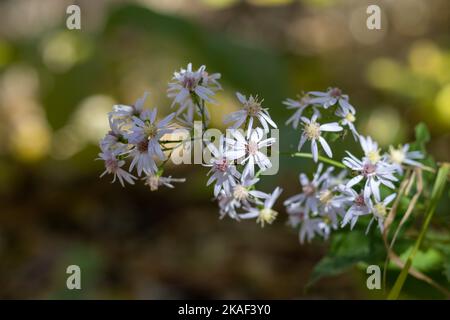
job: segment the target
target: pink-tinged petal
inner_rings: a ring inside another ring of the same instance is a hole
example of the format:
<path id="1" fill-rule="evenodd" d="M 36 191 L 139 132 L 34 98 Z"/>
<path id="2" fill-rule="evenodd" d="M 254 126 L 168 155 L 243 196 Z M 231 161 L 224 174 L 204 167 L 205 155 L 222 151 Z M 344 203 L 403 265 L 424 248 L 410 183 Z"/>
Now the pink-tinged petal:
<path id="1" fill-rule="evenodd" d="M 328 95 L 329 94 L 325 92 L 315 91 L 310 91 L 306 94 L 311 95 L 322 97 L 327 97 Z"/>
<path id="2" fill-rule="evenodd" d="M 385 179 L 380 179 L 380 182 L 386 186 L 391 189 L 395 189 L 395 185 L 390 181 Z"/>
<path id="3" fill-rule="evenodd" d="M 259 191 L 255 190 L 251 190 L 250 192 L 249 190 L 249 194 L 250 194 L 256 198 L 260 198 L 265 199 L 270 197 L 270 195 L 266 193 Z"/>
<path id="4" fill-rule="evenodd" d="M 319 137 L 319 140 L 324 150 L 328 156 L 328 157 L 332 158 L 332 153 L 331 149 L 326 141 L 323 137 Z"/>
<path id="5" fill-rule="evenodd" d="M 363 178 L 362 174 L 357 176 L 349 180 L 346 185 L 346 188 L 350 188 L 359 183 Z"/>
<path id="6" fill-rule="evenodd" d="M 394 200 L 397 194 L 395 193 L 393 194 L 392 194 L 388 196 L 383 200 L 383 204 L 386 206 Z"/>
<path id="7" fill-rule="evenodd" d="M 259 216 L 259 212 L 257 211 L 253 211 L 255 212 L 250 212 L 243 214 L 239 214 L 239 217 L 243 219 L 249 219 L 254 218 Z"/>
<path id="8" fill-rule="evenodd" d="M 332 122 L 334 123 L 329 123 L 321 125 L 320 128 L 321 131 L 336 132 L 342 131 L 344 129 L 336 122 Z"/>
<path id="9" fill-rule="evenodd" d="M 343 98 L 339 99 L 339 103 L 345 113 L 345 111 L 349 111 L 353 114 L 355 114 L 355 108 L 346 100 L 348 99 L 341 99 Z"/>
<path id="10" fill-rule="evenodd" d="M 301 149 L 306 141 L 307 140 L 306 136 L 302 135 L 298 146 L 298 151 L 301 151 Z"/>
<path id="11" fill-rule="evenodd" d="M 239 92 L 236 92 L 236 95 L 239 101 L 243 104 L 245 104 L 247 101 L 246 96 L 245 96 Z"/>
<path id="12" fill-rule="evenodd" d="M 317 162 L 318 160 L 318 149 L 316 140 L 312 140 L 311 145 L 311 150 L 313 157 L 314 162 Z"/>
<path id="13" fill-rule="evenodd" d="M 254 122 L 253 117 L 250 117 L 248 124 L 248 128 L 251 129 L 253 128 L 253 120 Z"/>
<path id="14" fill-rule="evenodd" d="M 310 124 L 312 122 L 307 118 L 302 116 L 300 119 L 301 119 L 301 121 L 307 124 Z"/>
<path id="15" fill-rule="evenodd" d="M 372 193 L 374 196 L 376 201 L 380 201 L 380 195 L 379 186 L 379 182 L 377 182 L 373 179 L 370 179 L 370 186 Z"/>

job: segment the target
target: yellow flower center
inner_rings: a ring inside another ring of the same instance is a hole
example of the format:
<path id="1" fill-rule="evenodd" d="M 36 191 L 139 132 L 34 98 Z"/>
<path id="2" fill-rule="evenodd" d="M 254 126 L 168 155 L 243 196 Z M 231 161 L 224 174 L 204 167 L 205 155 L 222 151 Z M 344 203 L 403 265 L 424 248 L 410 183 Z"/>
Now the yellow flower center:
<path id="1" fill-rule="evenodd" d="M 345 117 L 346 120 L 350 122 L 354 122 L 356 119 L 354 115 L 350 112 L 349 111 Z"/>
<path id="2" fill-rule="evenodd" d="M 320 193 L 319 199 L 321 203 L 326 204 L 332 199 L 334 195 L 333 194 L 330 190 L 327 190 Z"/>
<path id="3" fill-rule="evenodd" d="M 316 122 L 312 122 L 310 123 L 305 125 L 304 130 L 306 136 L 309 140 L 318 139 L 320 136 L 320 125 Z"/>
<path id="4" fill-rule="evenodd" d="M 404 161 L 405 157 L 405 156 L 404 152 L 400 149 L 395 149 L 391 147 L 390 148 L 390 157 L 392 161 L 393 162 L 399 164 L 400 164 Z"/>
<path id="5" fill-rule="evenodd" d="M 367 154 L 367 158 L 373 163 L 377 163 L 381 158 L 380 153 L 379 155 L 379 150 L 375 150 L 377 151 L 371 151 Z"/>
<path id="6" fill-rule="evenodd" d="M 270 224 L 275 220 L 278 214 L 277 212 L 269 208 L 264 208 L 262 209 L 261 209 L 258 217 L 256 221 L 257 223 L 261 223 L 261 227 L 265 227 L 264 226 L 265 223 Z"/>
<path id="7" fill-rule="evenodd" d="M 374 207 L 377 215 L 382 216 L 380 217 L 385 217 L 387 214 L 386 206 L 382 203 L 377 203 Z"/>
<path id="8" fill-rule="evenodd" d="M 255 99 L 253 96 L 250 96 L 244 107 L 247 111 L 247 114 L 250 116 L 254 117 L 258 115 L 258 114 L 262 109 L 261 102 L 263 101 L 258 101 L 256 97 Z"/>
<path id="9" fill-rule="evenodd" d="M 244 186 L 240 185 L 236 185 L 234 188 L 233 193 L 233 197 L 236 199 L 240 201 L 246 200 L 248 197 L 248 191 Z"/>
<path id="10" fill-rule="evenodd" d="M 147 185 L 150 187 L 151 191 L 154 191 L 158 190 L 159 184 L 159 176 L 153 175 L 149 176 L 148 176 L 146 180 Z"/>
<path id="11" fill-rule="evenodd" d="M 144 133 L 151 139 L 155 137 L 156 137 L 157 133 L 158 133 L 158 129 L 155 125 L 151 124 L 147 124 L 144 129 Z"/>

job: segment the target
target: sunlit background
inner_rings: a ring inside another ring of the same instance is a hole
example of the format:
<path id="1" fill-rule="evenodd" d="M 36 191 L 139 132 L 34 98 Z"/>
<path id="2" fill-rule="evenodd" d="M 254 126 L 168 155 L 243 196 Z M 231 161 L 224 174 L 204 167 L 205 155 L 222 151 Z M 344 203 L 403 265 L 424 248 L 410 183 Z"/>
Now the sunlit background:
<path id="1" fill-rule="evenodd" d="M 237 108 L 234 91 L 260 95 L 280 126 L 290 114 L 281 103 L 283 99 L 308 90 L 324 90 L 330 86 L 338 86 L 349 94 L 359 113 L 358 123 L 360 132 L 372 136 L 384 146 L 412 140 L 414 125 L 422 121 L 429 126 L 432 136 L 429 151 L 438 161 L 450 160 L 450 2 L 446 0 L 301 0 L 178 0 L 102 1 L 13 0 L 0 2 L 0 298 L 11 298 L 371 298 L 374 294 L 365 287 L 365 273 L 356 267 L 337 277 L 325 278 L 306 290 L 305 286 L 312 268 L 326 250 L 327 243 L 299 244 L 296 232 L 285 225 L 286 216 L 281 206 L 279 219 L 271 226 L 262 229 L 252 221 L 240 222 L 219 219 L 218 211 L 213 202 L 211 189 L 206 187 L 206 169 L 199 166 L 170 167 L 172 176 L 186 177 L 188 181 L 172 190 L 151 191 L 143 185 L 125 188 L 98 177 L 103 170 L 101 161 L 94 161 L 98 152 L 97 142 L 108 129 L 106 114 L 115 103 L 131 104 L 146 90 L 151 93 L 147 106 L 158 106 L 162 115 L 170 112 L 170 103 L 165 94 L 172 72 L 191 62 L 197 67 L 204 63 L 210 72 L 221 72 L 224 91 L 218 94 L 219 105 L 211 108 L 214 126 L 221 127 L 223 116 Z M 312 169 L 310 161 L 283 160 L 280 174 L 264 180 L 267 191 L 280 184 L 285 189 L 282 200 L 298 190 L 297 173 Z M 82 269 L 82 291 L 68 291 L 65 286 L 65 267 L 77 263 Z M 382 8 L 382 30 L 366 29 L 366 7 L 376 3 Z M 67 30 L 66 25 L 66 6 L 76 3 L 81 7 L 81 30 Z M 283 126 L 281 146 L 287 150 L 297 145 L 298 132 Z M 337 159 L 344 152 L 337 150 Z"/>

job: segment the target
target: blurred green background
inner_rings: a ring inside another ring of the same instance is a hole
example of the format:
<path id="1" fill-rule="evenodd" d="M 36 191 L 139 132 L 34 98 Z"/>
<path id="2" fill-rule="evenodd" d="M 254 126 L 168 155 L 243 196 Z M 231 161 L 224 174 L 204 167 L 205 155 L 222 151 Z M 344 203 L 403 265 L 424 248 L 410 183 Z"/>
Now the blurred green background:
<path id="1" fill-rule="evenodd" d="M 146 90 L 152 93 L 146 106 L 159 106 L 161 114 L 170 112 L 170 102 L 164 95 L 173 71 L 191 62 L 197 67 L 204 63 L 210 72 L 221 72 L 224 89 L 218 96 L 220 104 L 210 108 L 214 125 L 220 127 L 223 116 L 237 108 L 234 91 L 259 95 L 281 128 L 281 149 L 296 148 L 299 134 L 281 124 L 291 115 L 280 102 L 301 92 L 337 86 L 349 94 L 359 113 L 358 124 L 361 133 L 371 135 L 384 146 L 412 140 L 415 124 L 423 120 L 429 127 L 432 135 L 429 151 L 439 162 L 450 160 L 450 2 L 446 0 L 345 1 L 331 0 L 179 0 L 99 1 L 16 0 L 0 2 L 0 298 L 7 298 L 308 298 L 371 298 L 380 296 L 365 287 L 365 270 L 351 268 L 341 275 L 322 279 L 306 290 L 305 286 L 313 268 L 327 250 L 327 242 L 300 246 L 296 232 L 285 225 L 286 215 L 279 200 L 279 219 L 263 230 L 252 221 L 219 220 L 211 189 L 205 186 L 207 169 L 197 166 L 170 167 L 170 175 L 189 179 L 172 190 L 151 191 L 142 184 L 125 188 L 98 177 L 103 170 L 102 162 L 94 161 L 98 152 L 97 142 L 107 130 L 107 113 L 114 103 L 132 104 Z M 297 174 L 312 169 L 311 161 L 282 160 L 280 174 L 264 179 L 263 187 L 268 191 L 278 184 L 285 188 L 281 200 L 299 191 Z M 366 28 L 366 6 L 377 3 L 382 9 L 382 31 L 371 31 Z M 82 291 L 66 290 L 66 266 L 77 263 L 82 269 Z M 74 3 L 81 7 L 81 30 L 67 30 L 65 8 Z M 409 280 L 412 289 L 406 297 L 434 297 L 433 289 Z M 448 190 L 445 204 L 440 207 L 448 227 Z M 344 144 L 334 155 L 338 160 L 343 153 Z"/>

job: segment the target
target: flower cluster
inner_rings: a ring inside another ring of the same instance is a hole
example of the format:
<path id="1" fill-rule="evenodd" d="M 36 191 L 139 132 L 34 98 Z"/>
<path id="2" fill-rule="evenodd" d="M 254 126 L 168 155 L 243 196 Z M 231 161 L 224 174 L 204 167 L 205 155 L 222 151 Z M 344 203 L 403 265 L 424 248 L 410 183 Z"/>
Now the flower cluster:
<path id="1" fill-rule="evenodd" d="M 211 176 L 207 184 L 211 184 L 215 180 L 214 193 L 219 205 L 221 216 L 228 216 L 237 220 L 255 218 L 261 225 L 273 223 L 278 214 L 272 207 L 282 191 L 278 186 L 271 194 L 256 190 L 256 185 L 259 180 L 258 176 L 273 165 L 272 164 L 265 151 L 276 142 L 275 138 L 267 138 L 266 135 L 269 131 L 269 127 L 277 128 L 267 109 L 262 106 L 262 101 L 251 95 L 248 98 L 240 93 L 235 93 L 241 105 L 241 109 L 230 114 L 224 120 L 225 124 L 233 123 L 227 130 L 227 135 L 220 136 L 218 148 L 212 142 L 207 145 L 213 155 L 208 165 L 212 169 L 208 172 Z"/>
<path id="2" fill-rule="evenodd" d="M 311 153 L 294 152 L 289 155 L 313 159 L 318 166 L 311 178 L 303 172 L 299 176 L 301 192 L 284 201 L 290 225 L 299 229 L 299 242 L 310 241 L 317 235 L 325 239 L 329 237 L 332 231 L 349 225 L 352 229 L 363 215 L 371 217 L 367 231 L 375 220 L 382 231 L 385 219 L 396 196 L 396 189 L 406 167 L 423 166 L 417 161 L 424 157 L 420 151 L 410 151 L 410 145 L 391 147 L 384 153 L 372 138 L 359 134 L 355 127 L 356 109 L 349 103 L 349 97 L 337 88 L 329 88 L 326 92 L 310 91 L 295 99 L 287 99 L 283 103 L 295 113 L 285 122 L 299 132 L 298 152 L 309 142 Z M 162 176 L 165 166 L 175 149 L 185 144 L 194 144 L 193 139 L 171 140 L 171 135 L 179 126 L 193 133 L 196 121 L 201 121 L 202 129 L 206 130 L 210 121 L 209 104 L 217 104 L 215 93 L 222 88 L 219 82 L 221 75 L 217 73 L 208 74 L 204 65 L 195 71 L 189 63 L 187 68 L 176 72 L 168 85 L 167 96 L 172 100 L 171 107 L 178 109 L 159 120 L 157 108 L 144 109 L 147 93 L 133 105 L 115 105 L 108 117 L 110 130 L 100 142 L 99 159 L 104 160 L 105 170 L 101 175 L 110 174 L 123 185 L 134 184 L 139 176 L 153 192 L 162 186 L 173 188 L 173 183 L 186 181 L 185 179 Z M 236 220 L 245 219 L 254 219 L 263 226 L 272 223 L 279 214 L 272 208 L 283 190 L 277 186 L 270 194 L 257 189 L 261 174 L 273 166 L 268 153 L 277 142 L 270 130 L 278 128 L 260 97 L 237 92 L 235 96 L 241 108 L 225 117 L 224 124 L 228 126 L 226 133 L 211 139 L 202 134 L 199 141 L 202 147 L 202 165 L 208 169 L 206 186 L 212 186 L 214 197 L 218 204 L 221 218 L 226 216 Z M 333 160 L 332 142 L 344 138 L 348 132 L 361 146 L 361 156 L 356 156 L 347 151 L 341 162 Z"/>
<path id="3" fill-rule="evenodd" d="M 205 65 L 194 71 L 190 63 L 186 68 L 176 72 L 168 85 L 167 96 L 172 99 L 171 108 L 177 107 L 176 111 L 160 120 L 157 119 L 157 109 L 144 109 L 147 93 L 133 105 L 115 105 L 109 115 L 110 130 L 100 142 L 100 150 L 99 159 L 104 160 L 106 173 L 113 174 L 113 183 L 117 178 L 123 187 L 125 183 L 133 184 L 140 176 L 153 192 L 161 186 L 173 188 L 173 183 L 186 180 L 162 176 L 166 164 L 174 149 L 183 144 L 192 144 L 192 140 L 175 141 L 170 139 L 170 134 L 178 127 L 193 130 L 195 120 L 202 121 L 202 129 L 207 129 L 210 117 L 207 104 L 217 104 L 214 95 L 221 87 L 219 80 L 221 75 L 217 73 L 208 74 Z M 221 217 L 226 215 L 236 220 L 254 218 L 262 225 L 272 223 L 278 213 L 271 208 L 282 191 L 277 187 L 271 194 L 256 190 L 256 185 L 259 181 L 259 175 L 273 165 L 264 152 L 275 143 L 275 138 L 266 137 L 270 127 L 277 128 L 267 109 L 262 106 L 263 101 L 256 96 L 251 95 L 247 97 L 240 93 L 236 93 L 237 99 L 241 105 L 241 109 L 227 116 L 224 122 L 230 125 L 226 135 L 222 135 L 214 142 L 202 137 L 201 144 L 210 154 L 209 160 L 202 164 L 209 168 L 207 186 L 214 184 L 214 196 L 218 203 Z M 124 168 L 128 159 L 130 163 L 128 169 Z"/>
<path id="4" fill-rule="evenodd" d="M 105 171 L 102 176 L 107 173 L 114 174 L 113 183 L 117 178 L 123 187 L 125 182 L 132 184 L 138 179 L 133 173 L 134 169 L 139 177 L 144 176 L 142 179 L 150 186 L 151 190 L 156 190 L 159 186 L 163 185 L 171 187 L 171 182 L 182 182 L 185 180 L 179 179 L 173 179 L 170 177 L 162 177 L 162 165 L 167 159 L 165 152 L 165 143 L 163 138 L 174 130 L 173 121 L 175 113 L 170 114 L 161 120 L 157 120 L 157 109 L 144 109 L 144 105 L 148 95 L 146 92 L 143 97 L 137 100 L 135 104 L 131 106 L 125 105 L 115 105 L 108 116 L 110 126 L 110 130 L 100 142 L 101 153 L 99 155 L 99 159 L 104 160 L 105 166 Z M 130 159 L 130 164 L 128 170 L 124 169 L 127 159 Z"/>
<path id="5" fill-rule="evenodd" d="M 312 157 L 316 163 L 321 159 L 332 165 L 325 170 L 323 161 L 319 163 L 317 170 L 311 180 L 304 173 L 300 174 L 300 183 L 302 192 L 287 199 L 284 204 L 289 215 L 289 224 L 294 227 L 299 226 L 299 234 L 300 242 L 310 241 L 317 235 L 327 239 L 330 234 L 331 230 L 348 225 L 353 229 L 360 216 L 372 216 L 367 229 L 368 231 L 373 221 L 377 221 L 380 230 L 383 231 L 384 221 L 388 212 L 388 207 L 396 197 L 396 184 L 404 171 L 404 166 L 422 166 L 417 160 L 424 157 L 419 151 L 409 151 L 409 144 L 397 148 L 389 147 L 389 153 L 382 153 L 377 143 L 370 137 L 365 137 L 359 134 L 354 125 L 356 118 L 355 108 L 349 103 L 349 97 L 336 88 L 332 88 L 324 92 L 309 92 L 297 100 L 287 99 L 284 103 L 290 109 L 296 109 L 294 114 L 285 124 L 291 124 L 296 130 L 301 122 L 303 124 L 300 142 L 298 149 L 300 150 L 306 141 L 311 141 Z M 363 155 L 360 159 L 346 150 L 347 156 L 342 160 L 342 164 L 331 160 L 332 154 L 331 148 L 322 135 L 325 132 L 338 132 L 344 130 L 345 126 L 360 144 Z M 320 125 L 316 120 L 333 107 L 336 108 L 327 116 L 334 116 L 338 117 L 337 121 Z M 302 115 L 309 106 L 312 110 L 313 114 L 310 120 Z M 320 143 L 328 158 L 320 157 L 317 142 Z M 332 175 L 336 165 L 345 169 L 337 175 Z M 381 189 L 387 194 L 382 200 Z"/>

